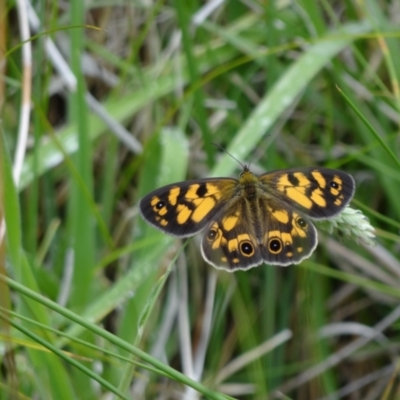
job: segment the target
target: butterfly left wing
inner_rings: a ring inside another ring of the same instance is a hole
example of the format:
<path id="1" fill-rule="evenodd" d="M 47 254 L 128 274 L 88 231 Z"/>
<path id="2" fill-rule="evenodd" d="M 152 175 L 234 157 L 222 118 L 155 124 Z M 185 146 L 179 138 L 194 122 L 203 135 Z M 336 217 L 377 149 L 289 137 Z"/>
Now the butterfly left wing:
<path id="1" fill-rule="evenodd" d="M 239 269 L 245 270 L 262 263 L 263 259 L 257 237 L 256 226 L 253 222 L 252 216 L 243 198 L 231 199 L 231 200 L 223 210 L 209 223 L 204 232 L 201 247 L 203 258 L 212 265 L 219 269 L 224 269 L 231 272 Z"/>
<path id="2" fill-rule="evenodd" d="M 162 187 L 150 193 L 141 199 L 139 205 L 140 212 L 145 220 L 157 228 L 169 234 L 180 237 L 186 237 L 194 235 L 203 229 L 206 225 L 219 211 L 233 195 L 237 184 L 237 180 L 229 178 L 209 178 L 209 179 L 186 181 L 176 183 Z"/>
<path id="3" fill-rule="evenodd" d="M 296 209 L 300 211 L 305 215 L 315 219 L 325 219 L 333 216 L 343 210 L 353 197 L 355 189 L 355 183 L 353 178 L 348 174 L 342 171 L 319 167 L 313 167 L 309 168 L 296 168 L 274 171 L 264 174 L 259 177 L 263 190 Z"/>

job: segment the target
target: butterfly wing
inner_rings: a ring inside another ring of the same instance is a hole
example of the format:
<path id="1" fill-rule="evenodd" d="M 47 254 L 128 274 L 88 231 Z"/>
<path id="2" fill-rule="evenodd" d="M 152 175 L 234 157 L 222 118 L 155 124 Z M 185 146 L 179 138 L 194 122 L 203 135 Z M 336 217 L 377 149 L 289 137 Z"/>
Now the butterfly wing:
<path id="1" fill-rule="evenodd" d="M 355 190 L 355 183 L 353 178 L 345 172 L 326 168 L 315 167 L 313 168 L 297 168 L 274 171 L 261 175 L 259 178 L 264 191 L 271 194 L 300 211 L 301 213 L 314 219 L 325 219 L 333 216 L 343 210 L 352 198 Z"/>
<path id="2" fill-rule="evenodd" d="M 260 247 L 263 259 L 267 264 L 271 264 L 285 266 L 292 264 L 297 264 L 311 255 L 317 244 L 317 232 L 311 221 L 303 215 L 284 203 L 280 202 L 275 199 L 262 199 L 264 204 L 261 208 L 263 216 L 260 220 L 262 224 L 262 229 L 263 235 Z"/>
<path id="3" fill-rule="evenodd" d="M 315 227 L 308 219 L 285 204 L 269 196 L 263 196 L 257 199 L 259 208 L 253 206 L 257 203 L 240 198 L 230 203 L 226 208 L 222 209 L 206 228 L 202 241 L 202 254 L 206 261 L 218 268 L 232 272 L 239 269 L 245 270 L 258 265 L 264 261 L 269 264 L 285 266 L 292 264 L 297 264 L 311 255 L 317 244 L 317 233 Z"/>
<path id="4" fill-rule="evenodd" d="M 256 224 L 254 223 L 252 213 L 243 197 L 238 197 L 230 200 L 208 225 L 204 233 L 201 246 L 202 254 L 205 260 L 217 268 L 226 270 L 232 272 L 239 269 L 245 270 L 262 263 L 263 258 L 257 237 Z"/>
<path id="5" fill-rule="evenodd" d="M 187 237 L 195 234 L 202 230 L 213 217 L 219 212 L 226 202 L 226 200 L 234 196 L 238 181 L 230 178 L 209 178 L 209 179 L 178 182 L 158 189 L 150 193 L 141 199 L 139 205 L 140 212 L 145 220 L 157 228 L 169 234 L 180 237 Z"/>

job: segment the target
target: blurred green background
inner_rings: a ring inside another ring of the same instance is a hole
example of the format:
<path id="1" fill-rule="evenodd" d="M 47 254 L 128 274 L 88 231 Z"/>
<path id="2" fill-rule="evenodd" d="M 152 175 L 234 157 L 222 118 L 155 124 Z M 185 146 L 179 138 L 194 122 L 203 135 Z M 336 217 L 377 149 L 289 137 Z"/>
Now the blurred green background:
<path id="1" fill-rule="evenodd" d="M 17 2 L 0 0 L 1 199 L 1 294 L 2 348 L 0 398 L 81 399 L 268 399 L 399 399 L 400 258 L 399 253 L 400 184 L 399 141 L 400 2 L 396 1 L 284 1 L 121 1 Z M 266 265 L 232 274 L 214 269 L 201 259 L 198 237 L 185 242 L 168 236 L 145 224 L 138 215 L 137 201 L 147 192 L 174 181 L 211 176 L 239 176 L 241 165 L 211 143 L 217 143 L 257 173 L 289 167 L 320 166 L 340 169 L 353 175 L 358 187 L 351 207 L 361 210 L 376 229 L 377 244 L 373 246 L 319 231 L 320 242 L 312 257 L 299 265 L 284 268 Z"/>

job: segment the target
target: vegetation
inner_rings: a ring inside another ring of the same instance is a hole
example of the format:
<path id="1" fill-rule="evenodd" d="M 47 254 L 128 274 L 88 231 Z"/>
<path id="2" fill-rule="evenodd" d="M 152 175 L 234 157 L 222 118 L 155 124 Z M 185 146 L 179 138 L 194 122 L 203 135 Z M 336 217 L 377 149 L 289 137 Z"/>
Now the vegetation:
<path id="1" fill-rule="evenodd" d="M 267 399 L 399 399 L 400 239 L 399 85 L 400 55 L 399 27 L 400 9 L 398 2 L 359 1 L 193 1 L 37 2 L 27 10 L 25 2 L 0 1 L 1 83 L 1 217 L 1 312 L 3 348 L 1 398 L 80 399 L 121 398 L 128 399 Z M 263 266 L 232 274 L 212 268 L 201 257 L 198 238 L 183 241 L 161 233 L 140 219 L 137 204 L 143 195 L 167 183 L 207 176 L 238 176 L 242 166 L 212 143 L 220 145 L 256 173 L 289 167 L 320 166 L 340 169 L 353 175 L 358 187 L 351 208 L 361 210 L 376 230 L 377 244 L 371 247 L 372 234 L 367 224 L 349 236 L 341 226 L 331 235 L 332 224 L 319 232 L 319 245 L 310 259 L 292 267 Z M 31 22 L 31 35 L 25 33 L 28 17 Z"/>

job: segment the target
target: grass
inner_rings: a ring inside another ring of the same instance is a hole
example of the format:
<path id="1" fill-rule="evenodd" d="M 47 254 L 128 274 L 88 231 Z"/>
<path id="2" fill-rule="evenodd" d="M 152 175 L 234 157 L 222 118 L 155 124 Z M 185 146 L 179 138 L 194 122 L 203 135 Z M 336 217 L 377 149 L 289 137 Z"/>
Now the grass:
<path id="1" fill-rule="evenodd" d="M 53 2 L 36 8 L 40 28 L 28 42 L 32 47 L 32 79 L 27 79 L 30 69 L 23 63 L 21 38 L 14 22 L 18 4 L 0 1 L 0 10 L 8 30 L 0 30 L 3 57 L 6 61 L 0 99 L 2 123 L 0 201 L 4 236 L 1 246 L 1 309 L 3 351 L 0 398 L 87 399 L 109 398 L 234 399 L 397 399 L 400 392 L 398 359 L 400 306 L 399 207 L 399 51 L 398 6 L 380 2 L 223 2 L 191 2 L 102 3 L 95 6 L 72 0 L 63 9 Z M 341 169 L 353 175 L 357 188 L 352 208 L 361 209 L 377 232 L 377 246 L 361 245 L 365 219 L 358 219 L 352 234 L 319 232 L 320 243 L 310 259 L 291 267 L 262 266 L 233 274 L 214 269 L 202 259 L 197 238 L 181 241 L 153 229 L 140 218 L 137 206 L 140 197 L 163 185 L 185 179 L 212 176 L 239 176 L 241 165 L 211 143 L 215 142 L 258 174 L 270 170 L 314 165 Z M 31 104 L 29 137 L 19 179 L 13 178 L 21 117 Z M 50 39 L 62 50 L 65 63 L 48 53 Z M 217 6 L 207 14 L 207 6 Z M 65 45 L 73 49 L 67 56 Z"/>

